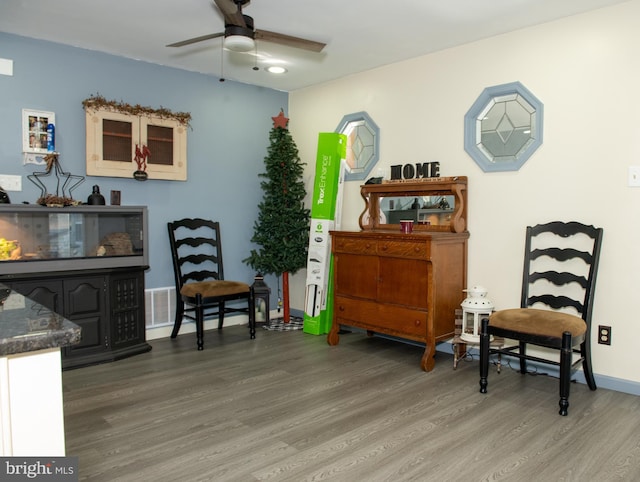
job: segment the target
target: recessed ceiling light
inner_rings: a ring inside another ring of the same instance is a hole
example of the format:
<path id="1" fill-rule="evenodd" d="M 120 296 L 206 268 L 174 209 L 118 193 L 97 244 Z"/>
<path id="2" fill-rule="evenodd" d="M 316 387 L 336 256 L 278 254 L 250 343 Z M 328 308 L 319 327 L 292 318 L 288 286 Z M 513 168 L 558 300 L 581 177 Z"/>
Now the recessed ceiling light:
<path id="1" fill-rule="evenodd" d="M 276 74 L 282 74 L 287 72 L 287 69 L 281 66 L 271 65 L 273 66 L 266 67 L 266 69 L 265 70 L 271 73 Z"/>

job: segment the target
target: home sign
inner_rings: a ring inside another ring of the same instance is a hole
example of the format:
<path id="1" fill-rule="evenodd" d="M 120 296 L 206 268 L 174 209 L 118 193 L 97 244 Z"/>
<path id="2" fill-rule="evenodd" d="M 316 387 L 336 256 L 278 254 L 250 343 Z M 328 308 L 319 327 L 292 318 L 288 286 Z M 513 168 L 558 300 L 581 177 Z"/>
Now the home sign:
<path id="1" fill-rule="evenodd" d="M 414 164 L 394 165 L 390 167 L 390 174 L 391 172 L 390 181 L 411 180 L 418 180 L 424 178 L 431 178 L 440 177 L 440 169 L 438 160 L 433 162 L 417 163 Z"/>

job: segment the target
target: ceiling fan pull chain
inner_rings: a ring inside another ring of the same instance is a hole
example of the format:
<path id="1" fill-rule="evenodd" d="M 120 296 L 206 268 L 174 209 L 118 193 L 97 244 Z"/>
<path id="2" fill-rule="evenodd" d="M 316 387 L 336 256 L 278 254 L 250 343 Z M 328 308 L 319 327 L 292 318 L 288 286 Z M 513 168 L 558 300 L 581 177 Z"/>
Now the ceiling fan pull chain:
<path id="1" fill-rule="evenodd" d="M 224 43 L 221 43 L 221 51 L 220 64 L 221 72 L 219 82 L 223 82 L 225 81 L 224 74 Z"/>
<path id="2" fill-rule="evenodd" d="M 254 71 L 258 71 L 259 69 L 257 63 L 258 65 L 258 55 L 257 46 L 257 42 L 254 42 L 254 59 L 255 61 L 253 69 Z"/>

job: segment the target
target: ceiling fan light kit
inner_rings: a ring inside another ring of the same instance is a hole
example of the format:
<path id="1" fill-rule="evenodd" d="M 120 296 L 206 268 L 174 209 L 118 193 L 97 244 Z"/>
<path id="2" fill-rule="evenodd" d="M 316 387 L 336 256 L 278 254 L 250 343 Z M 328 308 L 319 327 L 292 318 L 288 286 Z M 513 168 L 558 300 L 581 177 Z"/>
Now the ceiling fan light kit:
<path id="1" fill-rule="evenodd" d="M 253 38 L 242 35 L 230 35 L 225 37 L 224 42 L 224 47 L 229 50 L 237 52 L 246 52 L 251 51 L 255 49 L 255 42 Z"/>

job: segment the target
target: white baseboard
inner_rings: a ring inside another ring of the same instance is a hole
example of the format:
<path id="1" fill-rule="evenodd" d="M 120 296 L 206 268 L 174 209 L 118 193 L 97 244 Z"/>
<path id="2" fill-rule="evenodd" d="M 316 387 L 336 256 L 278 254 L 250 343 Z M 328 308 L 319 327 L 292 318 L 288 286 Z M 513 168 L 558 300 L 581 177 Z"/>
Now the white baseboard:
<path id="1" fill-rule="evenodd" d="M 593 372 L 594 378 L 598 387 L 629 394 L 636 395 L 640 395 L 640 383 L 633 381 L 603 375 Z M 533 361 L 528 361 L 526 366 L 530 369 L 539 373 L 543 373 L 554 378 L 559 378 L 559 367 L 544 364 Z M 510 363 L 515 372 L 519 371 L 519 359 L 516 357 L 510 357 L 504 354 L 502 358 L 503 370 L 508 363 Z M 436 350 L 444 353 L 453 354 L 452 344 L 448 342 L 438 343 Z M 586 380 L 582 369 L 578 368 L 573 375 L 573 380 L 578 383 L 586 384 Z M 479 352 L 477 347 L 471 347 L 467 346 L 468 352 L 474 359 L 474 361 L 479 362 Z"/>
<path id="2" fill-rule="evenodd" d="M 168 326 L 155 327 L 146 329 L 146 339 L 151 340 L 171 337 L 170 336 L 173 329 L 173 325 L 166 325 Z M 227 315 L 224 320 L 224 326 L 244 325 L 248 324 L 248 315 L 235 315 L 231 316 Z M 190 320 L 184 320 L 181 326 L 179 333 L 180 335 L 184 334 L 193 333 L 196 331 L 194 322 Z M 204 330 L 217 329 L 218 323 L 217 317 L 211 319 L 205 320 L 204 326 Z"/>
<path id="3" fill-rule="evenodd" d="M 146 327 L 146 340 L 152 340 L 171 337 L 170 336 L 173 329 L 173 324 L 155 327 Z M 226 315 L 224 319 L 224 326 L 248 325 L 248 315 L 244 314 L 237 314 L 235 315 Z M 184 334 L 195 333 L 195 323 L 191 320 L 183 319 L 179 334 Z M 218 323 L 218 318 L 216 316 L 205 320 L 204 327 L 205 330 L 217 329 Z M 270 313 L 270 319 L 275 319 L 282 314 L 276 310 L 272 310 Z"/>

